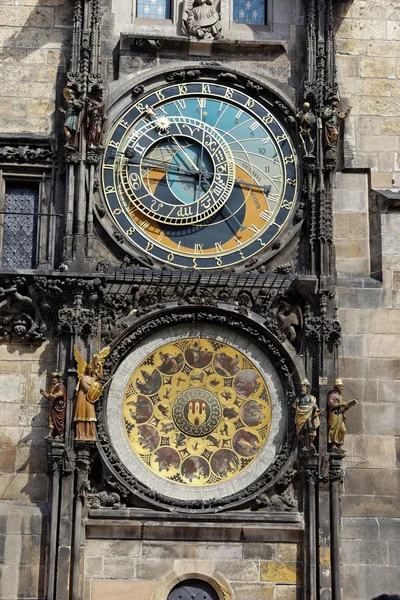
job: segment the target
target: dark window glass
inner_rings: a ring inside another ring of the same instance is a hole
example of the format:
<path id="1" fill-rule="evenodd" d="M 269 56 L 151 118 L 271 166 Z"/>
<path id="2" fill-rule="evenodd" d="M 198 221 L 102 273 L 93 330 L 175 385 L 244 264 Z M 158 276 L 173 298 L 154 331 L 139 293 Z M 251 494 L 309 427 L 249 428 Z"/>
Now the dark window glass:
<path id="1" fill-rule="evenodd" d="M 219 596 L 213 587 L 206 582 L 194 579 L 188 579 L 177 584 L 171 591 L 168 596 L 168 600 L 218 600 Z"/>
<path id="2" fill-rule="evenodd" d="M 6 183 L 6 191 L 4 211 L 3 248 L 3 267 L 7 269 L 26 269 L 35 268 L 36 264 L 37 237 L 38 231 L 38 221 L 39 189 L 37 184 L 32 184 L 10 183 Z"/>

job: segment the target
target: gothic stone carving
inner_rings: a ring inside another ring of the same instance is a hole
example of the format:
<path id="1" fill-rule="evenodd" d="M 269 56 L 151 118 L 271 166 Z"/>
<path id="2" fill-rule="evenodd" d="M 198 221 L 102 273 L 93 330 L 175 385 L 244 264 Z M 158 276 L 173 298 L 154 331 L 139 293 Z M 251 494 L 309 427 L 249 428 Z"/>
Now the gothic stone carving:
<path id="1" fill-rule="evenodd" d="M 5 160 L 15 162 L 49 162 L 54 155 L 51 149 L 43 147 L 34 147 L 26 145 L 7 145 L 0 148 L 0 161 Z"/>
<path id="2" fill-rule="evenodd" d="M 33 301 L 28 291 L 25 278 L 20 277 L 13 278 L 5 278 L 0 281 L 0 342 L 7 343 L 18 341 L 29 342 L 42 342 L 45 338 L 44 327 L 38 316 L 34 306 Z"/>
<path id="3" fill-rule="evenodd" d="M 220 0 L 185 0 L 183 7 L 182 26 L 183 30 L 188 36 L 200 39 L 219 39 L 223 36 L 221 34 L 222 24 L 220 18 L 219 8 Z"/>
<path id="4" fill-rule="evenodd" d="M 266 509 L 273 512 L 288 512 L 297 511 L 298 507 L 298 503 L 295 492 L 293 481 L 297 473 L 295 469 L 289 469 L 271 491 L 261 494 L 256 499 L 252 505 L 252 510 Z"/>

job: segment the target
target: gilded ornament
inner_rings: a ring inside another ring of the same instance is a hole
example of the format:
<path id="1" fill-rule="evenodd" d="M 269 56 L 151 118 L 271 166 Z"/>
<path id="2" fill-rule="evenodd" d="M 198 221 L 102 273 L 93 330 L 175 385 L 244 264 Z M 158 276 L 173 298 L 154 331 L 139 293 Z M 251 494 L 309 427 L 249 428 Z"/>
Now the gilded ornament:
<path id="1" fill-rule="evenodd" d="M 328 447 L 331 452 L 335 452 L 344 453 L 342 448 L 347 430 L 346 427 L 346 412 L 353 406 L 359 403 L 357 399 L 353 399 L 348 402 L 344 402 L 342 395 L 344 384 L 342 378 L 337 378 L 334 382 L 334 389 L 329 392 L 327 404 L 328 416 Z"/>
<path id="2" fill-rule="evenodd" d="M 103 374 L 103 365 L 105 358 L 109 355 L 110 348 L 106 347 L 96 353 L 88 364 L 82 356 L 75 344 L 74 347 L 74 355 L 77 362 L 78 381 L 76 388 L 77 392 L 74 417 L 75 427 L 75 439 L 82 441 L 96 441 L 96 426 L 95 424 L 97 420 L 94 405 L 101 395 L 103 390 L 103 386 L 100 382 Z"/>
<path id="3" fill-rule="evenodd" d="M 209 338 L 186 338 L 160 346 L 143 360 L 131 375 L 125 391 L 122 411 L 127 438 L 133 451 L 148 468 L 161 477 L 178 484 L 189 486 L 206 486 L 220 483 L 231 479 L 248 467 L 257 457 L 267 440 L 271 421 L 271 406 L 268 389 L 263 377 L 254 364 L 239 351 L 226 343 Z"/>

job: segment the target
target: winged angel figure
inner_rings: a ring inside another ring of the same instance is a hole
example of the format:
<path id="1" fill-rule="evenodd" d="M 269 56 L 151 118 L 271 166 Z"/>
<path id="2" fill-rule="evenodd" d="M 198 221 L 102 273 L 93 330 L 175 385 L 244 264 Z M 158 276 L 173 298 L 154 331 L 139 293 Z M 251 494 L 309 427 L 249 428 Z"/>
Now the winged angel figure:
<path id="1" fill-rule="evenodd" d="M 183 22 L 183 29 L 187 35 L 201 39 L 207 39 L 211 38 L 218 39 L 222 37 L 221 33 L 222 25 L 220 18 L 219 8 L 220 0 L 184 0 L 182 20 Z"/>
<path id="2" fill-rule="evenodd" d="M 76 425 L 75 432 L 75 439 L 83 441 L 96 441 L 96 416 L 94 404 L 99 398 L 103 390 L 103 386 L 100 382 L 103 375 L 103 364 L 110 351 L 109 347 L 103 348 L 99 353 L 95 354 L 88 364 L 82 356 L 75 344 L 74 347 L 74 355 L 77 363 L 78 379 L 76 390 L 77 390 L 74 419 Z"/>

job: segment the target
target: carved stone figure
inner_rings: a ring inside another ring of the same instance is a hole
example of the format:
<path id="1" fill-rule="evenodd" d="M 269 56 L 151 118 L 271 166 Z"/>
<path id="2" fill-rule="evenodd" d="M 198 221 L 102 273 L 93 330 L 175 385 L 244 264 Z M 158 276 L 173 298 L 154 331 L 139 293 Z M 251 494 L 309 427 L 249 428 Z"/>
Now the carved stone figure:
<path id="1" fill-rule="evenodd" d="M 315 158 L 313 154 L 315 145 L 315 131 L 316 117 L 312 112 L 310 103 L 304 102 L 302 109 L 297 115 L 297 119 L 299 123 L 300 132 L 300 136 L 304 152 L 304 158 Z"/>
<path id="2" fill-rule="evenodd" d="M 16 281 L 7 281 L 8 288 L 0 287 L 0 342 L 9 342 L 14 338 L 31 341 L 40 341 L 44 339 L 44 333 L 42 327 L 37 323 L 35 310 L 32 299 L 28 296 L 24 295 L 19 292 L 19 283 Z"/>
<path id="3" fill-rule="evenodd" d="M 103 491 L 98 493 L 92 498 L 90 506 L 93 509 L 99 509 L 102 507 L 117 509 L 121 508 L 123 506 L 120 501 L 120 495 L 115 492 L 111 492 Z"/>
<path id="4" fill-rule="evenodd" d="M 320 424 L 319 416 L 322 411 L 318 408 L 316 398 L 309 393 L 311 386 L 307 379 L 304 379 L 301 383 L 300 394 L 293 403 L 293 407 L 296 411 L 295 421 L 296 425 L 296 434 L 299 440 L 304 441 L 308 449 L 315 449 L 314 442 L 316 431 Z"/>
<path id="5" fill-rule="evenodd" d="M 74 91 L 64 87 L 63 93 L 66 104 L 66 108 L 60 107 L 60 112 L 65 115 L 64 122 L 65 145 L 70 148 L 77 148 L 77 134 L 80 127 L 81 113 L 83 105 L 76 97 Z"/>
<path id="6" fill-rule="evenodd" d="M 286 336 L 292 344 L 296 341 L 298 330 L 302 327 L 303 323 L 303 316 L 301 310 L 298 306 L 293 306 L 285 300 L 281 300 L 278 307 L 278 312 L 277 316 L 279 321 Z"/>
<path id="7" fill-rule="evenodd" d="M 346 414 L 347 410 L 359 402 L 355 399 L 345 402 L 342 397 L 343 385 L 343 380 L 339 378 L 334 380 L 334 389 L 329 392 L 327 404 L 328 416 L 328 447 L 331 451 L 343 453 L 342 447 L 346 433 Z"/>
<path id="8" fill-rule="evenodd" d="M 183 8 L 182 25 L 183 29 L 189 36 L 201 39 L 211 39 L 209 38 L 219 39 L 222 37 L 221 33 L 222 25 L 220 18 L 220 14 L 217 8 L 221 0 L 185 0 Z"/>
<path id="9" fill-rule="evenodd" d="M 98 90 L 96 97 L 88 99 L 86 119 L 87 117 L 88 144 L 89 148 L 96 148 L 100 146 L 101 139 L 104 120 L 105 120 L 105 108 L 102 96 L 102 90 Z"/>
<path id="10" fill-rule="evenodd" d="M 340 127 L 341 121 L 345 119 L 350 112 L 351 108 L 344 112 L 338 112 L 339 98 L 336 94 L 333 94 L 328 97 L 328 103 L 323 112 L 323 116 L 322 116 L 325 128 L 325 157 L 327 161 L 335 163 L 337 156 L 337 152 L 339 141 Z"/>
<path id="11" fill-rule="evenodd" d="M 103 386 L 100 382 L 103 374 L 103 364 L 110 351 L 110 347 L 105 347 L 97 354 L 95 354 L 88 365 L 74 344 L 74 353 L 77 364 L 78 377 L 77 390 L 74 419 L 75 423 L 75 440 L 86 441 L 96 441 L 96 416 L 94 404 L 99 398 L 103 390 Z"/>
<path id="12" fill-rule="evenodd" d="M 40 392 L 49 402 L 49 438 L 64 438 L 65 424 L 65 418 L 67 398 L 66 389 L 62 381 L 62 375 L 58 372 L 52 372 L 51 377 L 51 383 L 48 393 L 41 389 Z"/>

